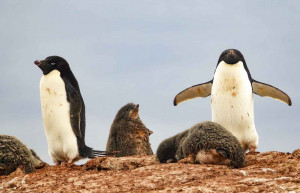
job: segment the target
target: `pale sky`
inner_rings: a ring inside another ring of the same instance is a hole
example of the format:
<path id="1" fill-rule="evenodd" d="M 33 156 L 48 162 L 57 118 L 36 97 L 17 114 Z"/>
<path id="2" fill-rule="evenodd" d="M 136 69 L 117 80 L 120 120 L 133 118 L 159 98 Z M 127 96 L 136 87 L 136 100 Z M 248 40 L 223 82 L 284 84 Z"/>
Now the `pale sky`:
<path id="1" fill-rule="evenodd" d="M 243 54 L 253 78 L 259 81 L 270 84 L 286 92 L 291 98 L 293 103 L 292 107 L 271 98 L 254 96 L 255 121 L 259 139 L 258 151 L 276 151 L 291 152 L 300 147 L 300 91 L 300 69 L 299 65 L 300 53 L 300 1 L 276 0 L 258 1 L 164 1 L 160 0 L 148 1 L 139 0 L 133 1 L 81 1 L 1 0 L 0 5 L 0 56 L 1 60 L 0 93 L 0 133 L 15 136 L 37 152 L 43 160 L 51 164 L 42 122 L 39 91 L 39 82 L 43 72 L 32 63 L 38 59 L 43 59 L 51 55 L 59 55 L 67 60 L 79 83 L 86 106 L 87 127 L 86 132 L 86 145 L 104 151 L 111 124 L 118 110 L 129 101 L 140 105 L 140 117 L 147 127 L 154 132 L 150 137 L 153 151 L 156 152 L 157 147 L 162 140 L 186 129 L 201 121 L 211 120 L 210 97 L 193 99 L 173 107 L 173 99 L 178 92 L 190 86 L 211 80 L 220 54 L 224 49 L 233 48 L 240 50 Z"/>

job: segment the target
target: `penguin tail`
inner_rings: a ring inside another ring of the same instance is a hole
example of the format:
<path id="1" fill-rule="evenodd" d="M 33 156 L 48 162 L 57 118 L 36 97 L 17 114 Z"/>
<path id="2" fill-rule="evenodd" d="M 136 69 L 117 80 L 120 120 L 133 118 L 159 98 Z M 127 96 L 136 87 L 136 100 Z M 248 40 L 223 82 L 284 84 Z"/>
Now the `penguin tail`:
<path id="1" fill-rule="evenodd" d="M 97 157 L 106 156 L 106 152 L 104 151 L 93 150 L 93 149 L 87 146 L 84 146 L 80 148 L 79 151 L 80 156 L 84 158 L 93 158 Z"/>
<path id="2" fill-rule="evenodd" d="M 89 158 L 93 158 L 98 157 L 106 156 L 106 151 L 92 150 L 91 151 Z"/>
<path id="3" fill-rule="evenodd" d="M 106 151 L 92 150 L 92 155 L 95 157 L 110 156 L 114 157 L 114 155 L 115 157 L 118 152 L 119 154 L 119 151 L 107 152 Z"/>
<path id="4" fill-rule="evenodd" d="M 94 149 L 89 147 L 85 145 L 83 147 L 82 145 L 80 149 L 79 147 L 79 153 L 81 157 L 86 158 L 93 158 L 107 156 L 117 156 L 115 155 L 119 152 L 113 151 L 115 152 L 109 152 L 105 151 L 95 150 Z"/>
<path id="5" fill-rule="evenodd" d="M 94 157 L 98 157 L 107 156 L 111 155 L 111 154 L 105 151 L 93 150 L 92 151 L 92 156 Z"/>
<path id="6" fill-rule="evenodd" d="M 96 150 L 91 149 L 91 153 L 90 151 L 88 158 L 104 157 L 105 156 L 113 157 L 117 155 L 116 154 L 119 152 L 108 152 L 104 151 Z"/>

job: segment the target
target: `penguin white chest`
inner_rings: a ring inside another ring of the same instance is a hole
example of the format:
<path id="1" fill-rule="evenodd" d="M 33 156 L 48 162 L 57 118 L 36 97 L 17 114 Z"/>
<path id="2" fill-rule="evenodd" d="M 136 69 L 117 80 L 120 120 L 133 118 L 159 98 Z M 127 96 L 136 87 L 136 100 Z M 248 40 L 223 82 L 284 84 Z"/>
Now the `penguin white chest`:
<path id="1" fill-rule="evenodd" d="M 67 100 L 67 97 L 65 88 L 65 84 L 63 80 L 60 75 L 60 71 L 54 70 L 48 74 L 41 77 L 40 84 L 40 95 L 41 101 L 42 115 L 44 126 L 45 133 L 47 140 L 49 153 L 54 163 L 65 162 L 71 161 L 79 157 L 77 141 L 76 137 L 72 129 L 70 118 L 70 104 Z"/>
<path id="2" fill-rule="evenodd" d="M 244 68 L 242 61 L 232 65 L 226 63 L 222 61 L 218 66 L 215 72 L 211 94 L 212 121 L 220 124 L 233 134 L 240 142 L 242 146 L 245 150 L 250 149 L 256 148 L 258 143 L 258 136 L 255 128 L 254 119 L 253 94 L 252 91 L 251 83 L 249 80 L 247 72 Z"/>

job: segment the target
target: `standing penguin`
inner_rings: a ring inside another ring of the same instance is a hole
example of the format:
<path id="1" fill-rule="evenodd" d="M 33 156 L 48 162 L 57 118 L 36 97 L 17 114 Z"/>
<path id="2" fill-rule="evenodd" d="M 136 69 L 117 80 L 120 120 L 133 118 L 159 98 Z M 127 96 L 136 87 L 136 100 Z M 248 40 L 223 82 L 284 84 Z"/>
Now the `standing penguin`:
<path id="1" fill-rule="evenodd" d="M 105 151 L 97 151 L 85 145 L 85 107 L 83 99 L 81 95 L 78 83 L 69 66 L 66 60 L 58 56 L 50 56 L 43 60 L 38 60 L 34 62 L 42 71 L 43 75 L 40 81 L 40 93 L 42 112 L 42 116 L 44 124 L 44 129 L 48 144 L 48 151 L 55 165 L 58 165 L 62 162 L 72 163 L 82 158 L 91 158 L 98 156 L 105 155 Z"/>
<path id="2" fill-rule="evenodd" d="M 220 55 L 213 79 L 210 81 L 190 87 L 180 92 L 174 99 L 174 104 L 175 106 L 181 102 L 198 97 L 204 97 L 211 96 L 212 121 L 220 124 L 232 133 L 239 140 L 244 150 L 248 150 L 254 152 L 258 144 L 258 137 L 255 126 L 254 121 L 253 93 L 263 97 L 268 96 L 282 101 L 291 106 L 292 103 L 290 97 L 285 93 L 279 89 L 270 85 L 257 81 L 252 78 L 247 66 L 244 58 L 241 52 L 235 49 L 227 49 Z"/>
<path id="3" fill-rule="evenodd" d="M 137 155 L 153 155 L 150 142 L 149 141 L 149 137 L 152 133 L 143 123 L 140 118 L 138 113 L 139 109 L 139 104 L 136 105 L 132 103 L 128 103 L 119 110 L 113 122 L 110 130 L 109 137 L 107 142 L 106 151 L 109 152 L 118 152 L 116 156 L 119 157 Z"/>

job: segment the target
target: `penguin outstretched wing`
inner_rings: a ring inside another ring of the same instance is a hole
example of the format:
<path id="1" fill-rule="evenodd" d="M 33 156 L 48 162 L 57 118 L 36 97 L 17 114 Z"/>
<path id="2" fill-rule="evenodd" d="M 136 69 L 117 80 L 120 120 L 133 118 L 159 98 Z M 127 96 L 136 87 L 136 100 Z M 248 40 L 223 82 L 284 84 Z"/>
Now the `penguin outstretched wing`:
<path id="1" fill-rule="evenodd" d="M 275 87 L 271 85 L 256 81 L 257 80 L 252 80 L 252 84 L 253 92 L 258 95 L 264 97 L 266 96 L 271 97 L 275 99 L 280 100 L 286 103 L 290 106 L 292 105 L 292 102 L 290 98 L 286 93 Z"/>
<path id="2" fill-rule="evenodd" d="M 184 101 L 198 97 L 206 97 L 210 95 L 211 95 L 212 81 L 213 80 L 209 81 L 208 82 L 196 85 L 193 86 L 186 89 L 182 91 L 176 95 L 173 102 L 174 106 L 175 106 L 180 103 Z"/>

